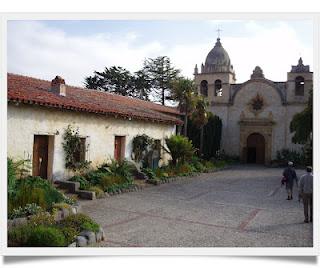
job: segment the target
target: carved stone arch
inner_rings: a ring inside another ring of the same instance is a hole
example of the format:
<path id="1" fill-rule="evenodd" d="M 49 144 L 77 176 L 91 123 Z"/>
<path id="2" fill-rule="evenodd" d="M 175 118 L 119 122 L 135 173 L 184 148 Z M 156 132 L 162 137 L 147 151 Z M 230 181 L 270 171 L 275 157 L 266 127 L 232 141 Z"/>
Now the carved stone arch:
<path id="1" fill-rule="evenodd" d="M 266 79 L 252 79 L 245 82 L 234 91 L 231 97 L 231 104 L 234 104 L 235 99 L 238 93 L 239 92 L 247 85 L 254 82 L 264 83 L 275 89 L 277 93 L 278 93 L 282 104 L 285 104 L 286 102 L 285 96 L 284 95 L 279 88 L 277 88 L 275 84 L 273 82 Z"/>

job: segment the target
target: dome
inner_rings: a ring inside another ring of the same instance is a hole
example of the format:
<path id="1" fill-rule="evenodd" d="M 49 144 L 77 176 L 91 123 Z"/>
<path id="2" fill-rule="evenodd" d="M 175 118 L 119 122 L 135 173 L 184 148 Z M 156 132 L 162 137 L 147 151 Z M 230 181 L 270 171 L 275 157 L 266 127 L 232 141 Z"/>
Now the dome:
<path id="1" fill-rule="evenodd" d="M 228 53 L 226 51 L 222 46 L 220 40 L 220 38 L 217 38 L 217 41 L 215 45 L 211 51 L 207 55 L 204 67 L 204 71 L 207 72 L 233 72 L 233 70 Z"/>

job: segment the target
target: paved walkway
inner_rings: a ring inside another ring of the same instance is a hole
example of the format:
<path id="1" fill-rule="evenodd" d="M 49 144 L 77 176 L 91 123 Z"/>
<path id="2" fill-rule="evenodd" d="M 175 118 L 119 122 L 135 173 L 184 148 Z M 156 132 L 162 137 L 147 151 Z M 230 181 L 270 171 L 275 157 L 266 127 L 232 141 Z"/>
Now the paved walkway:
<path id="1" fill-rule="evenodd" d="M 102 246 L 109 247 L 312 247 L 312 224 L 303 224 L 303 205 L 298 203 L 296 190 L 292 201 L 286 201 L 286 193 L 283 187 L 274 196 L 268 196 L 270 192 L 280 185 L 281 169 L 269 168 L 254 166 L 235 166 L 230 169 L 213 173 L 209 173 L 190 178 L 185 178 L 175 182 L 146 188 L 138 192 L 133 192 L 93 201 L 81 201 L 83 211 L 95 219 L 105 229 L 107 240 Z M 301 175 L 302 171 L 297 171 L 298 175 Z"/>

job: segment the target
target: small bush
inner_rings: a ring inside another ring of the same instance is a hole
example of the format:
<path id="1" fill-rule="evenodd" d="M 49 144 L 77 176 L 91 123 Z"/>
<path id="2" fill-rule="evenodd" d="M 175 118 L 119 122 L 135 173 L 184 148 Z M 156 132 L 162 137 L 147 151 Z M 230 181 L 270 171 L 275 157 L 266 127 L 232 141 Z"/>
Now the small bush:
<path id="1" fill-rule="evenodd" d="M 35 227 L 31 229 L 31 232 L 26 242 L 26 246 L 35 247 L 62 247 L 67 245 L 66 239 L 62 231 L 57 228 L 58 227 L 46 226 L 41 225 L 39 226 L 35 226 Z"/>
<path id="2" fill-rule="evenodd" d="M 112 187 L 116 185 L 122 185 L 126 183 L 127 183 L 127 181 L 124 177 L 112 175 L 106 175 L 102 177 L 100 182 L 100 186 L 103 190 L 104 191 L 108 191 L 109 188 Z"/>
<path id="3" fill-rule="evenodd" d="M 132 171 L 137 168 L 133 165 L 133 164 L 126 160 L 118 161 L 112 159 L 110 163 L 106 163 L 102 165 L 98 168 L 98 170 L 104 173 L 106 173 L 110 175 L 123 177 L 128 182 L 132 182 L 133 180 Z"/>
<path id="4" fill-rule="evenodd" d="M 66 244 L 69 245 L 75 241 L 76 236 L 78 236 L 80 234 L 75 228 L 71 227 L 64 227 L 60 228 L 60 229 L 64 236 L 66 241 Z"/>
<path id="5" fill-rule="evenodd" d="M 9 229 L 8 232 L 8 246 L 13 247 L 26 245 L 27 242 L 34 227 L 35 226 L 33 226 L 29 224 L 24 224 L 26 225 L 22 225 Z"/>
<path id="6" fill-rule="evenodd" d="M 46 210 L 51 208 L 51 204 L 65 201 L 66 197 L 49 183 L 48 181 L 43 179 L 39 177 L 29 177 L 22 179 L 18 180 L 16 184 L 17 190 L 16 196 L 9 200 L 9 212 L 11 212 L 14 208 L 23 207 L 30 203 L 34 203 L 40 206 Z"/>
<path id="7" fill-rule="evenodd" d="M 194 155 L 195 151 L 191 141 L 187 138 L 183 136 L 178 135 L 174 135 L 169 138 L 166 138 L 166 144 L 168 148 L 167 152 L 171 155 L 172 159 L 172 163 L 175 167 L 178 163 L 183 163 L 186 161 L 190 160 L 193 155 Z"/>
<path id="8" fill-rule="evenodd" d="M 36 214 L 42 211 L 43 211 L 42 207 L 41 207 L 34 203 L 30 203 L 32 204 L 28 204 L 24 207 L 20 207 L 16 209 L 13 209 L 11 213 L 9 214 L 9 218 L 12 219 L 22 217 L 24 217 Z"/>
<path id="9" fill-rule="evenodd" d="M 55 220 L 54 213 L 50 214 L 49 212 L 41 212 L 37 214 L 31 216 L 29 222 L 30 224 L 35 226 L 44 225 L 54 225 L 56 223 Z"/>
<path id="10" fill-rule="evenodd" d="M 80 188 L 81 190 L 85 190 L 89 188 L 90 185 L 88 181 L 84 177 L 76 175 L 76 176 L 71 177 L 69 180 L 69 181 L 78 182 L 80 183 Z"/>
<path id="11" fill-rule="evenodd" d="M 157 177 L 154 171 L 155 170 L 153 170 L 149 168 L 145 168 L 143 169 L 142 170 L 142 171 L 148 178 L 150 180 L 156 179 Z"/>
<path id="12" fill-rule="evenodd" d="M 302 152 L 286 149 L 281 149 L 283 150 L 277 151 L 277 153 L 276 160 L 282 165 L 287 165 L 288 161 L 291 161 L 296 165 L 302 166 L 305 165 L 306 161 L 305 162 L 305 157 Z"/>
<path id="13" fill-rule="evenodd" d="M 91 231 L 96 232 L 99 230 L 99 225 L 86 215 L 79 213 L 80 214 L 71 215 L 63 219 L 59 224 L 62 227 L 69 227 L 74 228 L 77 232 L 81 232 L 82 231 L 87 230 Z"/>
<path id="14" fill-rule="evenodd" d="M 96 186 L 92 186 L 87 190 L 95 192 L 96 198 L 104 198 L 105 196 L 104 192 L 100 187 Z"/>

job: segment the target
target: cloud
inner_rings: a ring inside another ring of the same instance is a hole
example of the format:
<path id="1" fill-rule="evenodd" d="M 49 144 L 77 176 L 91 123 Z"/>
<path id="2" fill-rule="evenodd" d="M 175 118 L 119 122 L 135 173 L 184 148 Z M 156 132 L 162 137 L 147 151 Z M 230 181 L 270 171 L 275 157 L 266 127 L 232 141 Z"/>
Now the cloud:
<path id="1" fill-rule="evenodd" d="M 207 54 L 213 46 L 213 40 L 200 40 L 196 42 L 166 45 L 159 40 L 144 39 L 144 42 L 138 42 L 142 34 L 131 31 L 123 34 L 97 33 L 86 36 L 80 35 L 68 35 L 62 30 L 51 27 L 36 21 L 16 21 L 8 23 L 8 71 L 50 80 L 57 75 L 63 76 L 68 84 L 82 86 L 85 77 L 92 74 L 94 70 L 101 70 L 106 66 L 116 65 L 124 67 L 133 72 L 141 68 L 144 58 L 166 55 L 170 57 L 174 66 L 182 70 L 182 74 L 192 78 L 195 64 L 199 65 L 204 62 Z M 239 37 L 223 37 L 222 42 L 224 47 L 228 52 L 239 82 L 247 81 L 255 66 L 259 65 L 264 71 L 266 78 L 278 81 L 284 81 L 292 64 L 296 64 L 299 56 L 302 55 L 305 63 L 312 65 L 312 43 L 308 47 L 301 41 L 293 28 L 284 22 L 272 27 L 266 27 L 254 21 L 248 21 L 245 25 L 246 31 L 252 34 Z"/>

